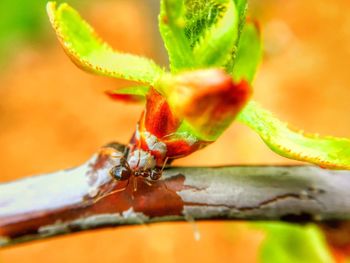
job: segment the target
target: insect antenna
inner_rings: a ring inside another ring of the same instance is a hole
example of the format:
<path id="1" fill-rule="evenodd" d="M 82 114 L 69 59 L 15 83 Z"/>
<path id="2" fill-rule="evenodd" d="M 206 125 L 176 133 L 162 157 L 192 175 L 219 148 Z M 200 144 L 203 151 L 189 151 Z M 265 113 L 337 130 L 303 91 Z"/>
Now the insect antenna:
<path id="1" fill-rule="evenodd" d="M 138 155 L 138 159 L 136 167 L 138 167 L 140 163 L 141 155 L 141 150 L 140 152 L 141 148 L 141 140 L 139 140 L 137 144 Z"/>
<path id="2" fill-rule="evenodd" d="M 125 146 L 123 153 L 124 158 L 126 155 L 127 157 L 130 151 L 130 146 L 126 147 Z"/>
<path id="3" fill-rule="evenodd" d="M 166 157 L 162 166 L 161 170 L 160 171 L 161 176 L 162 174 L 164 169 L 168 160 L 169 160 L 169 157 Z M 162 181 L 163 185 L 167 191 L 170 191 L 166 184 L 164 180 Z"/>
<path id="4" fill-rule="evenodd" d="M 169 159 L 169 157 L 166 157 L 163 164 L 161 169 L 160 172 L 161 173 L 162 173 L 165 167 L 167 162 Z"/>
<path id="5" fill-rule="evenodd" d="M 152 182 L 161 178 L 162 175 L 166 164 L 168 161 L 169 157 L 166 157 L 164 161 L 161 169 L 159 171 L 158 168 L 154 168 L 154 169 L 150 171 L 150 177 L 152 181 L 148 180 L 147 179 L 148 184 L 147 182 L 148 185 L 153 185 Z"/>

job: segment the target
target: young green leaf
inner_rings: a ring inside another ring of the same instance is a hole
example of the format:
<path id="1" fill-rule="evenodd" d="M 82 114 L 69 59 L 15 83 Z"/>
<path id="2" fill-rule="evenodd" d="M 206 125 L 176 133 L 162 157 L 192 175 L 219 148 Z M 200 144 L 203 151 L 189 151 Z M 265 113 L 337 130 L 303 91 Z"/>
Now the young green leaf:
<path id="1" fill-rule="evenodd" d="M 184 31 L 186 23 L 185 16 L 185 11 L 184 0 L 161 0 L 160 12 L 159 19 L 159 29 L 169 56 L 170 68 L 172 72 L 176 72 L 180 70 L 193 68 L 194 59 L 193 58 L 193 54 L 189 42 L 186 37 Z"/>
<path id="2" fill-rule="evenodd" d="M 161 5 L 161 13 L 159 17 L 159 21 L 160 31 L 168 51 L 170 63 L 171 71 L 176 72 L 186 69 L 221 66 L 228 60 L 237 43 L 238 37 L 239 27 L 242 23 L 241 19 L 242 11 L 237 9 L 234 0 L 162 0 Z M 245 10 L 245 1 L 237 0 L 240 8 Z"/>
<path id="3" fill-rule="evenodd" d="M 235 4 L 232 0 L 230 0 L 221 4 L 221 9 L 223 14 L 217 19 L 216 23 L 206 28 L 202 28 L 203 32 L 197 43 L 195 43 L 193 49 L 194 55 L 196 62 L 196 67 L 211 67 L 220 66 L 228 60 L 227 55 L 231 56 L 231 51 L 233 46 L 235 45 L 238 38 L 238 29 L 239 19 Z M 207 15 L 211 15 L 209 12 Z"/>
<path id="4" fill-rule="evenodd" d="M 256 103 L 251 100 L 238 116 L 238 120 L 257 132 L 267 145 L 275 152 L 285 157 L 315 164 L 325 168 L 334 169 L 350 169 L 350 140 L 344 138 L 324 137 L 320 137 L 317 135 L 307 135 L 297 131 L 294 131 L 288 128 L 287 124 L 280 121 L 269 112 L 263 109 Z"/>
<path id="5" fill-rule="evenodd" d="M 81 18 L 78 12 L 67 4 L 61 4 L 57 9 L 55 1 L 47 3 L 47 11 L 51 22 L 64 49 L 74 63 L 83 69 L 97 74 L 129 80 L 137 81 L 149 84 L 153 84 L 163 73 L 162 69 L 149 59 L 129 54 L 125 54 L 114 50 L 100 39 L 98 37 L 90 25 Z"/>
<path id="6" fill-rule="evenodd" d="M 232 71 L 227 70 L 232 74 L 233 78 L 237 81 L 244 79 L 251 83 L 253 80 L 259 64 L 260 64 L 262 56 L 262 44 L 259 27 L 257 23 L 249 22 L 245 24 L 242 32 L 239 43 L 237 54 L 234 62 Z"/>
<path id="7" fill-rule="evenodd" d="M 262 263 L 296 263 L 294 262 L 303 263 L 335 263 L 328 249 L 322 232 L 314 225 L 309 225 L 303 226 L 284 223 L 261 223 L 257 225 L 258 227 L 264 229 L 267 233 L 266 239 L 263 241 L 260 252 L 260 259 Z"/>

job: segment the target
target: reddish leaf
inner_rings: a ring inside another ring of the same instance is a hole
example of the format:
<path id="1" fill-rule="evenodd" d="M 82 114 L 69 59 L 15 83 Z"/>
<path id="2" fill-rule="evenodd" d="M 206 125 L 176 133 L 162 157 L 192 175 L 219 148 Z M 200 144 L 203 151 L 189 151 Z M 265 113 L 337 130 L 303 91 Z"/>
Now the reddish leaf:
<path id="1" fill-rule="evenodd" d="M 144 116 L 144 124 L 147 131 L 154 135 L 158 138 L 160 138 L 169 134 L 176 131 L 179 126 L 180 122 L 179 118 L 174 115 L 169 106 L 165 98 L 159 93 L 155 89 L 151 88 L 147 96 L 147 101 L 146 108 Z"/>
<path id="2" fill-rule="evenodd" d="M 209 69 L 205 70 L 200 70 L 184 73 L 164 81 L 161 88 L 167 99 L 174 113 L 185 120 L 186 129 L 196 135 L 200 140 L 209 141 L 215 141 L 221 134 L 231 123 L 250 97 L 250 88 L 248 83 L 243 80 L 236 84 L 230 75 L 226 74 L 223 70 L 217 69 Z"/>
<path id="3" fill-rule="evenodd" d="M 127 94 L 116 93 L 112 91 L 106 91 L 105 93 L 113 100 L 115 100 L 129 103 L 138 103 L 144 101 L 144 97 L 142 96 L 137 95 Z"/>

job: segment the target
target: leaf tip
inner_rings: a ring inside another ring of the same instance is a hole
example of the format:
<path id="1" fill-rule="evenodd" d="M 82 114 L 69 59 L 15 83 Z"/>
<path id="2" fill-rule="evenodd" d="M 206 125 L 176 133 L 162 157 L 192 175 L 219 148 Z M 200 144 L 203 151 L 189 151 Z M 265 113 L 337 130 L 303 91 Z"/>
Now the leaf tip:
<path id="1" fill-rule="evenodd" d="M 262 32 L 261 27 L 261 25 L 257 19 L 251 17 L 247 17 L 246 22 L 247 25 L 251 25 L 256 29 L 256 33 L 257 32 L 259 37 L 261 37 Z"/>
<path id="2" fill-rule="evenodd" d="M 109 98 L 115 101 L 119 101 L 127 103 L 139 103 L 144 101 L 145 99 L 143 96 L 139 95 L 123 93 L 118 93 L 118 91 L 108 90 L 104 92 Z"/>

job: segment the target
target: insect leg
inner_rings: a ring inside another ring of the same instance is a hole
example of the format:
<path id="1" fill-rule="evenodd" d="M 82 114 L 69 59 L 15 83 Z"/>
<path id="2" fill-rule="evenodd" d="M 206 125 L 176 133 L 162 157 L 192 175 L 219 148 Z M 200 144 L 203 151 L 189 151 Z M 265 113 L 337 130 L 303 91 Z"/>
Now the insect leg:
<path id="1" fill-rule="evenodd" d="M 160 173 L 162 173 L 164 169 L 169 158 L 170 157 L 166 157 L 164 161 L 163 165 L 160 171 Z"/>
<path id="2" fill-rule="evenodd" d="M 127 184 L 125 187 L 118 189 L 115 190 L 108 193 L 109 194 L 102 195 L 98 197 L 93 200 L 93 204 L 95 204 L 104 198 L 113 194 L 124 191 L 125 189 L 126 191 L 127 186 Z"/>

